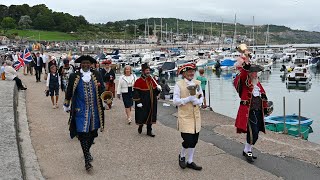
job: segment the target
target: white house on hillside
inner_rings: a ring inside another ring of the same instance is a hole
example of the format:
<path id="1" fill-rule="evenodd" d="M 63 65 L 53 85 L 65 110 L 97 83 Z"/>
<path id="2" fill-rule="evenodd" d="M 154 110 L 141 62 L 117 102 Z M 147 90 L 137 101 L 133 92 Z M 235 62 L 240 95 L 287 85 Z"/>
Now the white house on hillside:
<path id="1" fill-rule="evenodd" d="M 8 39 L 6 36 L 0 36 L 0 44 L 5 45 L 10 43 L 9 37 Z"/>

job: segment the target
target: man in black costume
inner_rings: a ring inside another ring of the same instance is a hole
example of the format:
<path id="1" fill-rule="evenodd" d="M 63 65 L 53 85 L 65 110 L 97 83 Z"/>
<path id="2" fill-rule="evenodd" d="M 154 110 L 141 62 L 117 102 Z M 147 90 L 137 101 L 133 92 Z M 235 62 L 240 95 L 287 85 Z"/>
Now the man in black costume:
<path id="1" fill-rule="evenodd" d="M 161 91 L 161 86 L 157 84 L 156 80 L 151 77 L 150 68 L 147 63 L 143 64 L 142 65 L 142 73 L 141 77 L 137 79 L 134 85 L 134 92 L 133 99 L 135 102 L 135 120 L 137 125 L 139 125 L 138 132 L 140 134 L 142 133 L 142 129 L 144 124 L 148 125 L 147 126 L 147 135 L 151 137 L 155 137 L 155 136 L 152 132 L 152 124 L 156 124 L 157 112 L 157 97 L 158 95 Z"/>

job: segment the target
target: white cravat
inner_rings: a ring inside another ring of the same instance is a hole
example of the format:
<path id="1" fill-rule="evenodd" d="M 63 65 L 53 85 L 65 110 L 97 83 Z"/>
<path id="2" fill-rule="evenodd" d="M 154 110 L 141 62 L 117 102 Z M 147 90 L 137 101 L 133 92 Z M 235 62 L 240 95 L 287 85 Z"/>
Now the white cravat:
<path id="1" fill-rule="evenodd" d="M 82 80 L 87 83 L 91 80 L 91 71 L 85 72 L 81 69 L 80 71 L 82 74 Z"/>
<path id="2" fill-rule="evenodd" d="M 253 92 L 252 93 L 254 97 L 256 97 L 260 96 L 260 88 L 256 85 L 254 85 Z"/>

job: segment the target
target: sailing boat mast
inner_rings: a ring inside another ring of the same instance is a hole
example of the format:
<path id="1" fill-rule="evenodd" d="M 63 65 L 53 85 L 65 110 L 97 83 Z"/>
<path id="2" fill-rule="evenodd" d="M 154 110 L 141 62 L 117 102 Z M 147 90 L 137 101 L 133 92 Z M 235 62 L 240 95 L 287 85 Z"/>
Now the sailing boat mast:
<path id="1" fill-rule="evenodd" d="M 191 23 L 192 28 L 191 32 L 192 34 L 191 35 L 193 38 L 193 21 L 191 19 L 192 25 Z"/>
<path id="2" fill-rule="evenodd" d="M 222 18 L 222 24 L 221 35 L 222 45 L 222 49 L 224 46 L 224 22 Z"/>
<path id="3" fill-rule="evenodd" d="M 163 41 L 162 30 L 162 19 L 161 17 L 160 27 L 161 25 L 160 30 L 161 43 Z"/>
<path id="4" fill-rule="evenodd" d="M 211 25 L 210 38 L 210 44 L 212 40 L 213 29 L 213 25 L 211 21 Z"/>
<path id="5" fill-rule="evenodd" d="M 255 40 L 255 35 L 254 37 L 255 30 L 254 32 L 255 24 L 255 20 L 253 15 L 253 22 L 252 31 L 253 45 L 252 52 L 254 52 Z"/>
<path id="6" fill-rule="evenodd" d="M 265 43 L 264 54 L 265 52 L 265 51 L 267 47 L 267 46 L 269 43 L 269 23 L 267 27 L 266 38 Z"/>
<path id="7" fill-rule="evenodd" d="M 236 42 L 237 31 L 236 26 L 237 28 L 237 17 L 235 13 L 234 26 L 235 26 L 233 40 L 232 39 L 231 49 L 233 48 L 233 44 L 234 46 Z"/>

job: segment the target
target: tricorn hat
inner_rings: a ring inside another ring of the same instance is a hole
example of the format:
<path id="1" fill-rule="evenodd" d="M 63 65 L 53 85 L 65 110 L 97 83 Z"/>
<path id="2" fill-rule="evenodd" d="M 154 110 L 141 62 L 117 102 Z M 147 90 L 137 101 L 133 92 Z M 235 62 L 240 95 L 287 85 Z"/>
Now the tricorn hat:
<path id="1" fill-rule="evenodd" d="M 92 63 L 97 63 L 97 61 L 92 57 L 88 55 L 83 55 L 81 56 L 75 60 L 75 63 L 80 63 L 84 60 L 88 60 Z"/>
<path id="2" fill-rule="evenodd" d="M 263 67 L 262 66 L 253 64 L 253 65 L 250 66 L 249 72 L 258 72 L 263 71 Z"/>
<path id="3" fill-rule="evenodd" d="M 182 74 L 182 73 L 187 71 L 191 69 L 194 70 L 196 69 L 196 65 L 193 63 L 188 63 L 190 64 L 186 64 L 180 67 L 178 70 L 177 74 Z"/>
<path id="4" fill-rule="evenodd" d="M 147 69 L 150 69 L 149 65 L 147 64 L 149 63 L 145 63 L 141 65 L 141 70 L 143 71 Z"/>

